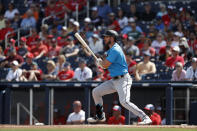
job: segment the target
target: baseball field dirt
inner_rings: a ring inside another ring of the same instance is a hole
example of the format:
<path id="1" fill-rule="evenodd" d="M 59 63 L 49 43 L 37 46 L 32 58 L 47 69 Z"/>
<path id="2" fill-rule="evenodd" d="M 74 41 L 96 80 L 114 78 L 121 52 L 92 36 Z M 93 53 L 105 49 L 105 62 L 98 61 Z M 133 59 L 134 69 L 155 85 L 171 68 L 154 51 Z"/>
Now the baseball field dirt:
<path id="1" fill-rule="evenodd" d="M 146 126 L 128 125 L 65 125 L 41 126 L 25 126 L 7 125 L 0 125 L 0 131 L 197 131 L 197 126 L 186 126 L 188 125 L 180 126 L 176 125 L 168 126 Z"/>

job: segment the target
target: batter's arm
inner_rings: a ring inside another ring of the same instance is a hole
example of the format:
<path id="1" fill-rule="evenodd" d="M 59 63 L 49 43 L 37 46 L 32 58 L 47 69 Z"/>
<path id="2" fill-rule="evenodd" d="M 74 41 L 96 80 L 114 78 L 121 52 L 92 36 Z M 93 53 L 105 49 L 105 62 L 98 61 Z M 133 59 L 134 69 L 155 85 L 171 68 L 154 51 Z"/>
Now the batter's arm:
<path id="1" fill-rule="evenodd" d="M 110 62 L 106 59 L 105 59 L 100 62 L 101 66 L 105 69 L 106 69 L 113 63 Z"/>

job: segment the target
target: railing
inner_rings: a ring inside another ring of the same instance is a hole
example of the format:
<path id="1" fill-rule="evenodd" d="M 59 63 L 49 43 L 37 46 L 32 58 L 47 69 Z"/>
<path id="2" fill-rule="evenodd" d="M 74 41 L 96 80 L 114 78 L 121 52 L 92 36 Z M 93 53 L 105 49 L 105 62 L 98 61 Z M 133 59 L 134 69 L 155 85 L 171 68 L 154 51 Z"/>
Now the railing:
<path id="1" fill-rule="evenodd" d="M 22 108 L 30 117 L 30 125 L 32 125 L 33 124 L 33 120 L 34 120 L 34 125 L 36 123 L 40 123 L 35 117 L 34 115 L 33 117 L 32 108 L 30 111 L 21 103 L 17 103 L 17 125 L 20 125 L 20 108 Z M 31 106 L 29 107 L 33 107 L 32 106 L 30 103 Z"/>
<path id="2" fill-rule="evenodd" d="M 0 91 L 0 113 L 3 107 L 5 112 L 3 115 L 5 119 L 5 124 L 9 124 L 10 122 L 10 102 L 11 99 L 10 96 L 12 89 L 22 88 L 29 89 L 30 93 L 30 121 L 31 121 L 33 117 L 32 113 L 33 99 L 33 90 L 34 88 L 39 89 L 37 88 L 45 89 L 45 103 L 46 105 L 45 124 L 49 124 L 49 125 L 53 124 L 53 114 L 54 102 L 53 104 L 54 98 L 54 89 L 59 88 L 57 89 L 64 88 L 68 88 L 72 87 L 84 89 L 84 94 L 85 98 L 84 105 L 87 119 L 90 115 L 90 103 L 91 89 L 99 85 L 101 83 L 99 82 L 41 82 L 43 83 L 35 82 L 1 82 L 0 84 L 0 88 L 2 91 Z M 173 124 L 173 92 L 174 88 L 177 88 L 186 89 L 186 110 L 187 116 L 186 114 L 186 119 L 188 122 L 190 96 L 190 89 L 197 89 L 197 83 L 193 82 L 181 82 L 161 81 L 142 81 L 140 82 L 133 82 L 132 87 L 133 88 L 147 88 L 151 87 L 152 88 L 159 89 L 163 88 L 167 91 L 165 91 L 166 105 L 166 118 L 168 126 Z M 125 111 L 126 120 L 126 124 L 130 123 L 129 111 Z M 4 92 L 5 100 L 4 99 L 5 106 L 4 108 L 1 104 L 1 103 L 2 92 Z M 2 119 L 1 117 L 0 120 Z"/>
<path id="3" fill-rule="evenodd" d="M 8 43 L 8 36 L 12 34 L 17 33 L 17 42 L 19 46 L 20 44 L 21 30 L 24 30 L 24 28 L 19 28 L 11 32 L 6 33 L 5 38 L 5 47 L 7 47 Z M 28 31 L 30 32 L 29 35 L 25 35 L 24 37 L 27 37 L 31 35 L 31 32 L 32 28 L 29 28 Z"/>

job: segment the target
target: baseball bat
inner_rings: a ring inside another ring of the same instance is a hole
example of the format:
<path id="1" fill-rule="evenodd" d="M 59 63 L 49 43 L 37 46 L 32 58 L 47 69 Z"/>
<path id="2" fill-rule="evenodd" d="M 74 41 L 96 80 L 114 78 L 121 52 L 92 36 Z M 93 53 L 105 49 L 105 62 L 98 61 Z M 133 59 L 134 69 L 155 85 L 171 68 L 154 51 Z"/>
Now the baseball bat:
<path id="1" fill-rule="evenodd" d="M 80 33 L 75 33 L 75 36 L 79 41 L 91 54 L 94 58 L 96 61 L 98 59 L 96 55 L 94 54 L 87 44 L 79 34 Z"/>

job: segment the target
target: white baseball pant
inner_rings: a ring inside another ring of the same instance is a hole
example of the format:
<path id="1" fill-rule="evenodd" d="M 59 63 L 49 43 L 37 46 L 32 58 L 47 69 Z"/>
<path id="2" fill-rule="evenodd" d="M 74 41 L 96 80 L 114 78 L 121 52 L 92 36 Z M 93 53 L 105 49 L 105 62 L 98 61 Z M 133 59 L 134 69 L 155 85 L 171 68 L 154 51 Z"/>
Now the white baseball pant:
<path id="1" fill-rule="evenodd" d="M 130 102 L 130 90 L 132 83 L 132 79 L 128 73 L 124 75 L 124 77 L 115 80 L 113 79 L 109 80 L 103 83 L 97 87 L 93 89 L 92 93 L 94 100 L 94 101 L 96 105 L 99 104 L 103 105 L 103 101 L 102 96 L 116 92 L 117 92 L 119 96 L 119 100 L 122 106 L 124 107 L 128 110 L 132 112 L 136 115 L 142 119 L 146 116 L 146 114 L 134 104 Z"/>

